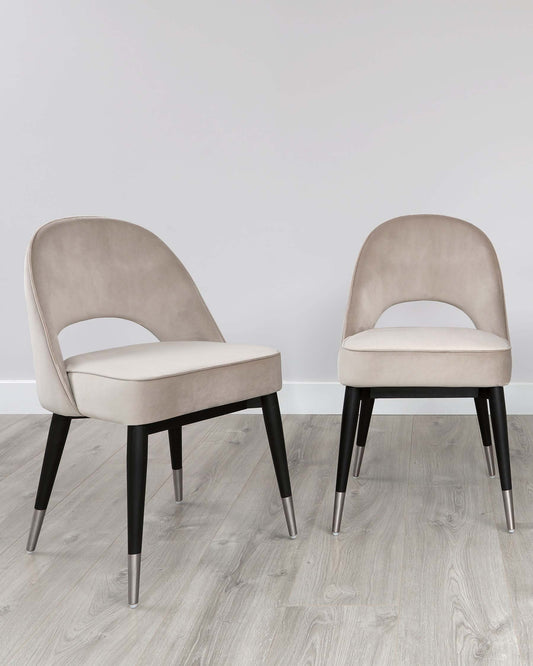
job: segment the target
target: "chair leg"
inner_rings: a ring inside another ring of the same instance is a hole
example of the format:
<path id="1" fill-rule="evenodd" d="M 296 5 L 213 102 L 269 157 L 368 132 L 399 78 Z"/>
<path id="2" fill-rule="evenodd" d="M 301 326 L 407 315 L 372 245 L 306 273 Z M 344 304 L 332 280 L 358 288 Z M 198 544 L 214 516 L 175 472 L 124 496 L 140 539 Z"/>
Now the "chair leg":
<path id="1" fill-rule="evenodd" d="M 177 426 L 177 427 L 169 429 L 168 433 L 170 450 L 171 462 L 173 473 L 173 479 L 175 498 L 176 503 L 183 501 L 183 480 L 182 457 L 182 426 Z"/>
<path id="2" fill-rule="evenodd" d="M 297 535 L 297 528 L 295 518 L 290 480 L 287 460 L 283 429 L 277 394 L 272 394 L 261 397 L 261 403 L 266 430 L 274 466 L 290 538 L 295 538 Z"/>
<path id="3" fill-rule="evenodd" d="M 353 449 L 358 417 L 361 390 L 357 388 L 351 387 L 346 387 L 342 417 L 338 459 L 338 465 L 334 509 L 332 531 L 333 535 L 339 535 L 346 490 L 348 481 L 349 471 Z"/>
<path id="4" fill-rule="evenodd" d="M 143 426 L 129 426 L 127 441 L 127 503 L 128 525 L 128 603 L 131 609 L 138 605 L 139 595 L 140 569 L 144 512 L 148 450 L 148 434 Z"/>
<path id="5" fill-rule="evenodd" d="M 487 396 L 485 392 L 481 390 L 479 397 L 474 398 L 477 415 L 487 466 L 489 477 L 494 479 L 495 475 L 494 452 L 494 448 L 492 444 L 489 415 L 487 403 Z"/>
<path id="6" fill-rule="evenodd" d="M 508 531 L 511 533 L 515 531 L 515 522 L 512 491 L 511 472 L 509 451 L 507 421 L 504 393 L 503 387 L 494 387 L 489 389 L 489 397 L 490 411 L 500 478 L 502 492 L 507 526 Z"/>
<path id="7" fill-rule="evenodd" d="M 369 391 L 365 391 L 361 399 L 361 402 L 359 418 L 356 441 L 356 451 L 353 472 L 353 477 L 359 477 L 363 457 L 365 450 L 366 443 L 371 419 L 374 403 L 374 398 L 370 398 Z"/>
<path id="8" fill-rule="evenodd" d="M 35 503 L 33 516 L 26 548 L 28 553 L 34 552 L 38 539 L 58 469 L 67 437 L 72 418 L 53 413 L 51 420 Z"/>

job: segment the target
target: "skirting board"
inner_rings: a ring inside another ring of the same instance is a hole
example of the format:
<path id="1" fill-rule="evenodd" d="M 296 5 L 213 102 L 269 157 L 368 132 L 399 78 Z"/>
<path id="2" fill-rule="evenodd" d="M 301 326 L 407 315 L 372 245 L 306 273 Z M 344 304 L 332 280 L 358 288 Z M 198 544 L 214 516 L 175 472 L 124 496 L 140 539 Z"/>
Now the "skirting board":
<path id="1" fill-rule="evenodd" d="M 344 387 L 335 382 L 303 382 L 287 381 L 280 393 L 280 404 L 282 412 L 286 414 L 338 414 L 342 411 Z M 384 399 L 375 401 L 374 413 L 381 414 L 471 414 L 475 412 L 471 399 Z M 44 413 L 38 402 L 34 380 L 0 380 L 0 413 L 5 414 L 12 413 L 19 414 Z M 533 414 L 533 383 L 512 383 L 506 389 L 507 412 L 511 414 Z"/>

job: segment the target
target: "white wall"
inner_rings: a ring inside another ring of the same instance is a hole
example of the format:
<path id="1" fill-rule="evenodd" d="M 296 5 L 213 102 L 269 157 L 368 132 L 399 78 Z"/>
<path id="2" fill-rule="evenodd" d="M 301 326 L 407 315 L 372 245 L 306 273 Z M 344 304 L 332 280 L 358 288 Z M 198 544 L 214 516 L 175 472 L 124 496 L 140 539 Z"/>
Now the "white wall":
<path id="1" fill-rule="evenodd" d="M 502 263 L 514 352 L 514 382 L 533 383 L 533 356 L 530 352 L 533 327 L 533 282 L 531 213 L 533 209 L 533 8 L 530 2 L 371 1 L 223 2 L 117 1 L 69 2 L 31 0 L 3 4 L 0 69 L 2 88 L 0 142 L 2 247 L 0 273 L 3 312 L 0 379 L 31 379 L 33 374 L 22 289 L 23 254 L 31 233 L 47 220 L 70 215 L 99 214 L 131 220 L 155 231 L 175 250 L 194 276 L 227 339 L 276 345 L 283 353 L 285 378 L 294 381 L 335 381 L 337 352 L 349 282 L 358 250 L 369 231 L 383 220 L 406 213 L 433 212 L 462 217 L 482 227 L 494 242 Z M 77 348 L 88 348 L 119 334 L 110 328 L 98 338 L 87 327 Z M 413 323 L 420 315 L 412 310 L 389 317 L 388 322 Z M 433 309 L 428 323 L 441 316 Z"/>

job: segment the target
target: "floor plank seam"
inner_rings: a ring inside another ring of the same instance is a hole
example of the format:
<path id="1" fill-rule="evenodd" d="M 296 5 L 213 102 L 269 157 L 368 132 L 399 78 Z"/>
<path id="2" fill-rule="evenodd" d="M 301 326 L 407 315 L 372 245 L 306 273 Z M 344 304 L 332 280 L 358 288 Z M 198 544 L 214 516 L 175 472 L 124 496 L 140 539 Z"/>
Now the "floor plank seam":
<path id="1" fill-rule="evenodd" d="M 508 567 L 506 561 L 505 551 L 502 545 L 502 538 L 509 537 L 514 538 L 516 535 L 503 534 L 501 530 L 497 528 L 498 534 L 498 542 L 500 549 L 503 565 L 506 586 L 509 594 L 509 598 L 513 600 L 512 585 L 509 575 Z M 517 606 L 513 602 L 512 607 L 511 614 L 513 625 L 513 632 L 515 636 L 518 652 L 521 662 L 525 664 L 527 656 L 523 654 L 523 648 L 519 639 L 520 618 L 517 616 L 518 610 Z M 495 516 L 497 508 L 501 509 L 501 507 L 496 507 L 493 494 L 489 492 L 491 503 L 492 512 Z M 520 525 L 517 521 L 516 527 L 518 532 Z M 510 421 L 517 417 L 510 416 Z M 529 431 L 526 421 L 525 428 Z M 490 482 L 491 478 L 486 480 Z M 499 480 L 499 478 L 494 480 Z"/>
<path id="2" fill-rule="evenodd" d="M 411 483 L 411 470 L 413 446 L 413 441 L 415 421 L 416 415 L 411 416 L 411 427 L 409 449 L 409 459 L 407 467 L 407 481 L 404 499 L 404 504 L 403 521 L 404 525 L 403 532 L 403 538 L 402 559 L 400 569 L 401 573 L 399 582 L 398 605 L 398 614 L 395 630 L 394 647 L 395 651 L 399 656 L 400 650 L 400 619 L 403 609 L 403 595 L 405 575 L 405 565 L 408 536 L 407 531 L 407 515 L 409 502 Z"/>
<path id="3" fill-rule="evenodd" d="M 116 450 L 86 477 L 80 481 L 65 494 L 63 498 L 46 510 L 46 516 L 47 518 L 68 498 L 78 489 L 82 486 L 98 472 L 101 468 L 104 465 L 123 449 L 126 447 L 122 446 Z M 17 541 L 26 537 L 28 529 L 26 525 L 23 532 L 22 530 L 10 543 L 0 549 L 0 555 L 1 555 L 14 545 Z M 31 516 L 31 511 L 28 507 L 28 520 Z M 37 484 L 34 485 L 37 489 Z"/>
<path id="4" fill-rule="evenodd" d="M 112 539 L 93 563 L 85 570 L 79 576 L 68 590 L 59 598 L 59 603 L 66 601 L 80 583 L 97 565 L 105 556 L 112 547 L 124 534 L 128 530 L 126 525 L 117 535 L 114 539 Z M 145 502 L 145 507 L 149 504 L 159 492 L 164 485 L 168 484 L 171 478 L 172 474 L 170 473 L 152 494 L 149 499 Z M 13 655 L 14 658 L 33 637 L 34 636 L 29 636 L 27 639 Z M 38 623 L 37 627 L 34 626 L 33 629 L 38 628 L 47 621 L 45 616 L 42 622 Z"/>
<path id="5" fill-rule="evenodd" d="M 215 540 L 231 510 L 236 503 L 257 468 L 262 462 L 265 457 L 269 452 L 265 451 L 251 471 L 243 485 L 240 492 L 236 495 L 233 501 L 228 506 L 227 510 L 222 518 L 221 518 L 219 526 L 214 532 L 212 537 L 207 541 L 202 549 L 198 558 L 200 562 L 202 558 L 207 550 Z M 161 617 L 160 623 L 159 621 L 156 627 L 160 627 L 166 620 L 168 616 L 175 612 L 175 608 L 169 608 Z M 147 644 L 139 657 L 139 663 L 141 663 L 144 655 L 150 647 L 153 639 L 153 637 Z M 157 631 L 154 631 L 154 635 L 156 635 Z"/>
<path id="6" fill-rule="evenodd" d="M 30 454 L 25 460 L 24 465 L 31 463 L 33 461 L 40 456 L 42 456 L 44 451 L 44 446 L 43 449 L 38 450 L 34 454 Z M 4 476 L 0 478 L 0 482 L 2 483 L 8 479 L 14 474 L 20 472 L 20 467 L 15 469 Z M 0 436 L 3 436 L 3 431 L 11 426 L 7 426 L 3 428 L 0 428 Z M 16 425 L 19 421 L 14 422 L 16 423 L 9 425 Z M 45 434 L 45 439 L 46 437 L 46 431 Z"/>
<path id="7" fill-rule="evenodd" d="M 228 507 L 227 511 L 221 520 L 218 528 L 213 534 L 212 538 L 206 543 L 199 556 L 198 561 L 201 561 L 208 549 L 216 540 L 220 532 L 224 528 L 224 524 L 232 509 L 246 490 L 249 483 L 258 468 L 270 458 L 270 453 L 268 447 L 251 470 L 246 480 L 242 485 L 241 489 L 232 502 Z M 300 460 L 297 457 L 296 461 L 290 454 L 290 447 L 287 447 L 288 459 L 292 474 L 292 480 L 294 480 L 295 473 L 294 466 L 300 464 Z M 157 631 L 155 631 L 152 637 L 143 650 L 139 658 L 140 664 L 145 655 L 153 648 L 152 644 L 156 635 L 157 637 Z M 158 623 L 158 627 L 162 626 L 169 616 L 176 611 L 170 608 L 164 615 L 162 620 Z M 285 439 L 290 442 L 288 435 L 290 429 L 284 421 Z M 275 636 L 272 636 L 268 649 L 269 650 Z M 273 483 L 275 483 L 275 478 L 273 472 Z"/>

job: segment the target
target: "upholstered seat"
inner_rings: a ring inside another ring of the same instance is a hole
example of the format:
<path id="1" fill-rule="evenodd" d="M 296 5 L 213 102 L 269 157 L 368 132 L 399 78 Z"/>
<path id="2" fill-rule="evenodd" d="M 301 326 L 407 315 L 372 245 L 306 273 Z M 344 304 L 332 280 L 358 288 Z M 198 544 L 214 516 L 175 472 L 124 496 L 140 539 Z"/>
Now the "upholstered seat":
<path id="1" fill-rule="evenodd" d="M 492 333 L 472 328 L 426 327 L 413 327 L 399 328 L 392 327 L 369 329 L 348 337 L 342 342 L 338 361 L 340 382 L 347 386 L 377 387 L 396 386 L 434 386 L 447 387 L 472 386 L 485 387 L 506 385 L 510 381 L 511 367 L 511 348 L 508 340 Z"/>
<path id="2" fill-rule="evenodd" d="M 279 352 L 268 347 L 205 341 L 177 341 L 148 343 L 108 349 L 74 356 L 65 360 L 65 367 L 79 412 L 85 416 L 131 425 L 155 422 L 181 415 L 276 392 L 281 388 L 281 365 Z"/>

